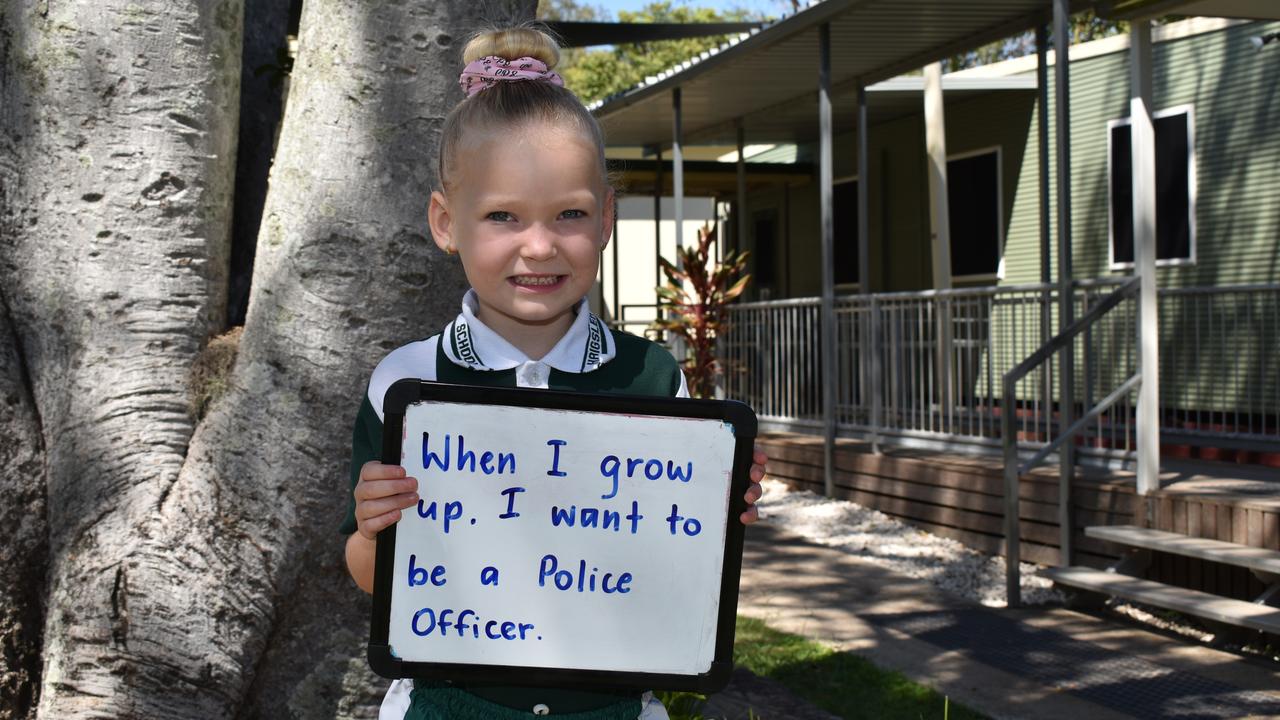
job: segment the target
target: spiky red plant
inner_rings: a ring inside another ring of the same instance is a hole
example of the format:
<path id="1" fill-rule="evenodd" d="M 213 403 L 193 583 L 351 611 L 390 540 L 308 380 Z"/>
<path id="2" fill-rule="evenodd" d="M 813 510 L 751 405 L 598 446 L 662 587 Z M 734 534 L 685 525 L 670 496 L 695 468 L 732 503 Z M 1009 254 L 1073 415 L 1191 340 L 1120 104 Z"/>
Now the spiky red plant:
<path id="1" fill-rule="evenodd" d="M 700 228 L 697 245 L 677 249 L 678 267 L 664 258 L 659 258 L 667 283 L 657 289 L 663 314 L 653 325 L 684 340 L 687 356 L 681 361 L 692 397 L 714 398 L 717 378 L 724 370 L 716 356 L 716 340 L 725 329 L 728 305 L 744 291 L 751 277 L 744 273 L 748 253 L 728 251 L 720 263 L 715 263 L 710 256 L 710 249 L 715 240 L 715 230 L 709 225 Z"/>

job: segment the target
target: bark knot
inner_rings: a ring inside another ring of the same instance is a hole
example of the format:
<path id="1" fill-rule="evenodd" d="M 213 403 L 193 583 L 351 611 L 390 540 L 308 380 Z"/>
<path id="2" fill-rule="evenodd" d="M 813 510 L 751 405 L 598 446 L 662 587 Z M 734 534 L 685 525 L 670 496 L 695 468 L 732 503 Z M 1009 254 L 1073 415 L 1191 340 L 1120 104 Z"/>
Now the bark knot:
<path id="1" fill-rule="evenodd" d="M 158 201 L 174 197 L 186 189 L 187 183 L 179 177 L 168 172 L 162 172 L 160 178 L 145 188 L 141 194 L 142 198 L 152 201 Z"/>

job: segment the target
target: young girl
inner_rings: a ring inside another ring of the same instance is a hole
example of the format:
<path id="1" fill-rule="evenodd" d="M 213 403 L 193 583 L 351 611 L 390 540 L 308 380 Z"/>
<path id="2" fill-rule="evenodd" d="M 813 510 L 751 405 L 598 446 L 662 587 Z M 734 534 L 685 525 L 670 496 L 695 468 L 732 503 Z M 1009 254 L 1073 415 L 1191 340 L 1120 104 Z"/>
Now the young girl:
<path id="1" fill-rule="evenodd" d="M 376 533 L 400 519 L 401 511 L 417 503 L 417 482 L 400 467 L 380 464 L 383 394 L 398 379 L 413 378 L 482 386 L 517 387 L 688 397 L 683 375 L 670 353 L 644 339 L 610 330 L 587 309 L 586 295 L 595 281 L 599 255 L 611 235 L 615 199 L 607 181 L 602 133 L 592 116 L 551 70 L 560 57 L 557 45 L 536 29 L 518 28 L 480 34 L 466 46 L 461 84 L 467 96 L 452 112 L 443 126 L 438 169 L 440 189 L 430 195 L 429 220 L 434 241 L 446 253 L 458 255 L 472 289 L 464 295 L 461 313 L 439 335 L 400 347 L 384 358 L 374 371 L 354 429 L 352 467 L 354 508 L 344 525 L 347 564 L 354 581 L 367 592 L 372 591 Z M 525 718 L 549 714 L 585 720 L 663 719 L 667 713 L 649 692 L 642 695 L 511 686 L 471 686 L 398 679 L 383 701 L 380 719 Z M 756 451 L 742 523 L 754 523 L 766 456 Z"/>

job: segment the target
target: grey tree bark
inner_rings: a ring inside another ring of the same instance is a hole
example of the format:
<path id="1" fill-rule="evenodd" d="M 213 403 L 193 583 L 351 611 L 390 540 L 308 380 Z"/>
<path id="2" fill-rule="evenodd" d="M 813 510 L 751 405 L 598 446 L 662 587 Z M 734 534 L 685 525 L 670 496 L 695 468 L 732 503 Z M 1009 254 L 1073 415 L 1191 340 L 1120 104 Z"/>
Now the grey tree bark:
<path id="1" fill-rule="evenodd" d="M 40 687 L 39 714 L 50 717 L 117 717 L 146 712 L 146 677 L 184 675 L 168 654 L 170 643 L 143 630 L 146 621 L 131 612 L 131 601 L 143 593 L 164 593 L 171 582 L 134 572 L 138 556 L 181 469 L 194 424 L 188 413 L 187 373 L 206 336 L 220 327 L 225 304 L 226 236 L 237 91 L 240 23 L 239 6 L 228 0 L 205 0 L 141 5 L 119 0 L 68 3 L 16 0 L 4 7 L 3 166 L 4 204 L 0 251 L 0 277 L 43 437 L 48 526 Z M 38 476 L 14 478 L 19 482 L 39 482 Z"/>
<path id="2" fill-rule="evenodd" d="M 0 428 L 0 459 L 0 514 L 20 541 L 0 580 L 0 645 L 6 653 L 0 691 L 18 699 L 11 717 L 27 715 L 21 688 L 39 687 L 38 717 L 324 717 L 369 715 L 383 686 L 363 664 L 369 602 L 345 576 L 337 526 L 346 507 L 350 427 L 370 370 L 385 351 L 436 331 L 454 313 L 465 282 L 456 262 L 439 256 L 426 236 L 425 212 L 439 127 L 456 99 L 459 40 L 482 21 L 532 15 L 535 3 L 410 0 L 394 4 L 310 0 L 304 7 L 299 54 L 263 220 L 245 329 L 224 393 L 197 422 L 188 375 L 211 337 L 224 329 L 242 9 L 239 0 L 176 0 L 162 4 L 107 0 L 9 0 L 0 16 L 0 309 L 8 308 L 12 331 L 0 312 L 0 396 L 7 410 Z"/>

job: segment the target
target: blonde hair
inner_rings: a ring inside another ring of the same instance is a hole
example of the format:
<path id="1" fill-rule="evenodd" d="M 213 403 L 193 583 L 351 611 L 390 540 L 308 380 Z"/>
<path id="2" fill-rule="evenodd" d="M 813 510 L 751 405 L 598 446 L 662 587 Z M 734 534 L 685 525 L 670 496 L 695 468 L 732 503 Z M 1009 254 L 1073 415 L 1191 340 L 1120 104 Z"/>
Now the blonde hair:
<path id="1" fill-rule="evenodd" d="M 582 132 L 596 147 L 603 182 L 608 182 L 603 135 L 596 120 L 572 92 L 565 88 L 541 81 L 500 82 L 461 101 L 448 115 L 443 126 L 437 168 L 440 187 L 448 189 L 450 171 L 456 166 L 458 148 L 467 133 L 514 126 L 536 120 L 560 127 L 567 126 Z M 463 64 L 485 57 L 495 56 L 510 60 L 525 57 L 535 58 L 553 69 L 560 59 L 559 46 L 549 34 L 531 25 L 479 32 L 469 40 L 463 50 Z"/>
<path id="2" fill-rule="evenodd" d="M 558 44 L 546 33 L 533 27 L 524 26 L 483 32 L 472 37 L 464 48 L 462 55 L 464 65 L 482 57 L 495 56 L 511 60 L 521 57 L 532 57 L 545 63 L 549 69 L 553 69 L 558 63 L 560 55 Z"/>

